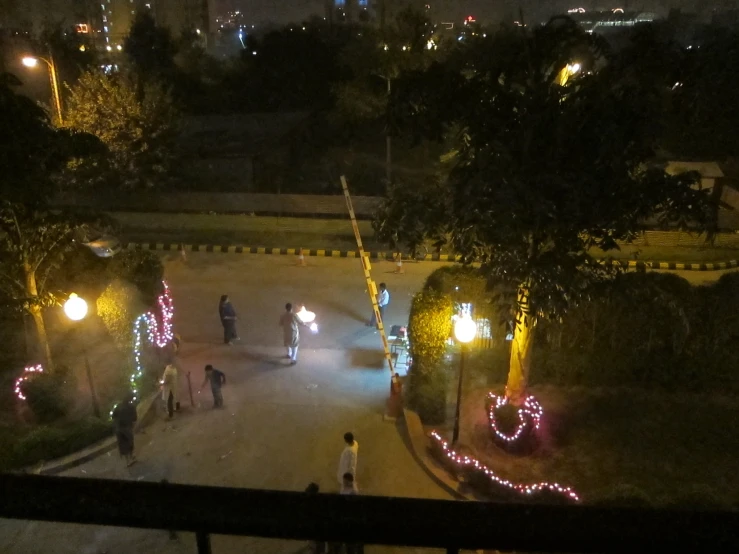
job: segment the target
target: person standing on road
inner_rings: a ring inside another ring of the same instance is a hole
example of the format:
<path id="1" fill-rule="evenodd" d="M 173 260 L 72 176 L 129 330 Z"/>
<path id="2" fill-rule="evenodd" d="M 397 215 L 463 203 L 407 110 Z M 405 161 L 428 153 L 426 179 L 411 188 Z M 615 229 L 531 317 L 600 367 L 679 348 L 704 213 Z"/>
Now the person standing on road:
<path id="1" fill-rule="evenodd" d="M 179 410 L 180 406 L 179 398 L 178 375 L 177 368 L 172 364 L 168 364 L 160 381 L 162 388 L 162 400 L 166 401 L 168 416 L 171 420 L 175 410 Z"/>
<path id="2" fill-rule="evenodd" d="M 224 331 L 224 344 L 232 345 L 234 340 L 240 340 L 236 330 L 236 324 L 237 316 L 234 308 L 231 303 L 228 295 L 225 294 L 221 296 L 219 304 L 219 314 Z"/>
<path id="3" fill-rule="evenodd" d="M 347 431 L 344 435 L 345 446 L 341 454 L 338 467 L 337 477 L 339 485 L 343 487 L 345 474 L 350 473 L 353 477 L 353 482 L 356 483 L 356 475 L 358 451 L 358 443 L 354 438 L 353 433 Z"/>
<path id="4" fill-rule="evenodd" d="M 384 326 L 385 314 L 385 308 L 389 305 L 390 299 L 390 295 L 385 283 L 380 283 L 377 298 L 379 309 L 381 319 Z M 373 309 L 372 316 L 370 320 L 367 324 L 367 326 L 374 326 L 379 327 L 377 319 Z"/>
<path id="5" fill-rule="evenodd" d="M 308 327 L 293 311 L 292 303 L 286 303 L 285 308 L 286 312 L 280 317 L 279 324 L 283 330 L 283 335 L 284 345 L 287 349 L 287 353 L 286 357 L 290 360 L 290 365 L 296 365 L 300 338 L 299 326 Z"/>
<path id="6" fill-rule="evenodd" d="M 205 378 L 198 392 L 199 394 L 208 382 L 210 383 L 214 401 L 213 408 L 219 408 L 223 407 L 223 398 L 221 388 L 226 382 L 225 374 L 219 370 L 214 368 L 209 364 L 205 366 Z"/>
<path id="7" fill-rule="evenodd" d="M 124 458 L 127 466 L 133 465 L 136 461 L 134 453 L 134 426 L 137 419 L 137 415 L 136 408 L 134 404 L 134 392 L 129 392 L 121 403 L 116 406 L 113 411 L 112 417 L 116 439 L 120 455 Z"/>

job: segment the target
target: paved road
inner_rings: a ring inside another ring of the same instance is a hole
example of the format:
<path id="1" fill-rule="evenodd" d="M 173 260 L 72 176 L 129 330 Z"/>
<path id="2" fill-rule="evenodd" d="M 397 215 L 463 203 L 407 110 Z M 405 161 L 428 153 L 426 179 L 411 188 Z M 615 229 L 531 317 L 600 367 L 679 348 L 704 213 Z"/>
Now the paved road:
<path id="1" fill-rule="evenodd" d="M 190 254 L 186 264 L 172 254 L 165 267 L 175 300 L 175 326 L 184 341 L 180 364 L 184 376 L 189 371 L 197 389 L 204 364 L 211 363 L 228 374 L 228 384 L 224 391 L 226 410 L 212 411 L 207 394 L 195 395 L 195 405 L 190 407 L 185 378 L 181 380 L 184 410 L 171 423 L 159 418 L 136 438 L 140 462 L 126 470 L 116 455 L 108 455 L 69 471 L 66 475 L 201 484 L 303 491 L 308 482 L 317 481 L 325 492 L 336 491 L 336 466 L 345 430 L 354 430 L 360 444 L 358 482 L 363 494 L 449 498 L 421 469 L 410 454 L 401 429 L 381 420 L 389 383 L 377 333 L 363 325 L 370 312 L 359 260 L 308 258 L 309 267 L 295 267 L 293 257 L 205 253 Z M 194 538 L 186 534 L 173 542 L 166 533 L 66 525 L 0 521 L 0 552 L 79 554 L 154 552 L 178 554 L 194 552 Z M 386 316 L 388 324 L 405 324 L 411 296 L 439 264 L 405 264 L 406 274 L 395 276 L 393 263 L 378 261 L 372 271 L 376 281 L 386 281 L 393 299 Z M 277 320 L 286 301 L 305 304 L 318 315 L 319 334 L 305 334 L 297 367 L 286 366 Z M 303 544 L 259 539 L 216 537 L 213 544 L 215 554 L 251 552 L 276 553 L 299 552 Z M 224 346 L 217 311 L 218 297 L 228 292 L 239 314 L 240 346 Z M 717 278 L 716 272 L 682 272 L 695 283 Z M 368 552 L 409 552 L 413 550 L 369 548 Z"/>
<path id="2" fill-rule="evenodd" d="M 389 383 L 378 334 L 363 325 L 370 312 L 359 260 L 309 259 L 309 267 L 295 267 L 289 257 L 191 254 L 186 265 L 177 260 L 167 262 L 166 275 L 175 299 L 175 325 L 184 342 L 180 363 L 183 374 L 191 372 L 195 389 L 201 384 L 204 364 L 211 363 L 225 372 L 229 381 L 224 391 L 226 410 L 212 410 L 208 391 L 195 395 L 195 406 L 191 407 L 184 377 L 182 387 L 184 411 L 170 423 L 160 417 L 136 437 L 140 462 L 127 470 L 113 453 L 69 471 L 66 475 L 200 484 L 302 491 L 313 480 L 326 492 L 337 491 L 336 469 L 344 432 L 352 429 L 360 443 L 358 481 L 362 494 L 450 499 L 417 464 L 404 441 L 402 429 L 382 420 Z M 186 534 L 171 542 L 166 533 L 79 526 L 5 521 L 0 524 L 0 552 L 89 553 L 139 552 L 194 553 L 194 538 Z M 303 302 L 319 315 L 320 333 L 304 335 L 297 367 L 286 365 L 277 320 L 286 301 Z M 408 264 L 406 275 L 394 275 L 392 263 L 378 262 L 373 278 L 386 281 L 393 298 L 386 320 L 391 323 L 406 323 L 410 297 L 436 265 Z M 243 538 L 215 537 L 213 545 L 215 554 L 251 552 L 298 553 L 303 543 Z M 224 346 L 216 310 L 219 294 L 230 293 L 239 315 L 240 346 Z M 368 552 L 409 552 L 413 550 L 377 548 Z"/>

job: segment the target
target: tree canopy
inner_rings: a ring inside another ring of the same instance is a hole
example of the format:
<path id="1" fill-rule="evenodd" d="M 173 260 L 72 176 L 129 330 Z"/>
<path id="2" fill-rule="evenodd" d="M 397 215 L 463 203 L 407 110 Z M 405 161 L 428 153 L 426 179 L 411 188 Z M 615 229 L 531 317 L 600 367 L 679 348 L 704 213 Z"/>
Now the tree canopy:
<path id="1" fill-rule="evenodd" d="M 658 133 L 652 127 L 653 114 L 644 85 L 624 78 L 604 44 L 582 30 L 569 18 L 555 18 L 542 28 L 505 30 L 461 48 L 448 62 L 411 77 L 394 97 L 406 129 L 421 135 L 452 142 L 444 161 L 446 194 L 437 194 L 426 219 L 426 236 L 448 233 L 452 246 L 466 262 L 479 261 L 490 279 L 519 291 L 513 306 L 517 321 L 508 386 L 513 397 L 523 391 L 529 369 L 530 333 L 539 317 L 558 317 L 592 284 L 612 276 L 614 268 L 591 257 L 590 248 L 612 250 L 635 236 L 645 219 L 657 217 L 661 223 L 685 224 L 689 221 L 705 222 L 710 213 L 706 194 L 695 189 L 696 175 L 667 175 L 661 167 L 651 165 Z M 380 216 L 381 224 L 393 226 L 392 214 L 415 207 L 395 205 L 405 196 L 391 196 Z"/>
<path id="2" fill-rule="evenodd" d="M 125 75 L 108 76 L 99 72 L 87 72 L 81 76 L 77 84 L 69 89 L 67 124 L 72 128 L 92 134 L 99 138 L 108 150 L 105 154 L 77 165 L 75 171 L 76 178 L 88 184 L 106 183 L 106 189 L 116 185 L 119 189 L 150 188 L 160 186 L 167 177 L 173 158 L 173 143 L 176 131 L 176 111 L 168 93 L 155 83 L 144 85 L 143 96 L 138 96 L 135 84 Z"/>

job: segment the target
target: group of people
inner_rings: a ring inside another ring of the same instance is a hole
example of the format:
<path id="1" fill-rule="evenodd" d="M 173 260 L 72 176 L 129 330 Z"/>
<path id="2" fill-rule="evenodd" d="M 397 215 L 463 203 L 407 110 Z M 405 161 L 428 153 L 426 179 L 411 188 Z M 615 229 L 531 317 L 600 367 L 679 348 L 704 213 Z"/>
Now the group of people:
<path id="1" fill-rule="evenodd" d="M 355 495 L 359 494 L 355 476 L 357 467 L 358 451 L 358 443 L 351 432 L 346 432 L 344 436 L 344 448 L 340 456 L 337 473 L 337 477 L 339 485 L 339 495 Z M 312 552 L 316 554 L 340 554 L 344 552 L 348 554 L 363 554 L 364 548 L 362 544 L 348 543 L 337 543 L 311 542 L 309 544 Z M 320 486 L 312 481 L 304 491 L 309 494 L 320 494 Z"/>
<path id="2" fill-rule="evenodd" d="M 297 314 L 293 309 L 292 303 L 285 304 L 285 312 L 279 318 L 279 325 L 283 331 L 283 342 L 287 352 L 285 358 L 289 359 L 290 365 L 296 365 L 300 340 L 300 327 L 309 328 L 308 324 L 300 319 Z M 219 315 L 224 331 L 224 344 L 232 345 L 235 341 L 240 339 L 236 330 L 236 322 L 238 318 L 228 295 L 223 294 L 219 303 Z"/>

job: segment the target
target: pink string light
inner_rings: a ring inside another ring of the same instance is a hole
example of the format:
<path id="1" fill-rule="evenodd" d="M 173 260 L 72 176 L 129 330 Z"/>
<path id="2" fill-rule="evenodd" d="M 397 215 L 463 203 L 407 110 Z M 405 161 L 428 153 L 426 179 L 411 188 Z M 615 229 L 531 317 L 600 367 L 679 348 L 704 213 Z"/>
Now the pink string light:
<path id="1" fill-rule="evenodd" d="M 431 431 L 430 436 L 441 448 L 447 458 L 452 461 L 455 465 L 463 467 L 471 467 L 485 474 L 488 479 L 493 483 L 500 486 L 505 487 L 527 496 L 544 491 L 548 491 L 565 496 L 567 498 L 576 502 L 580 501 L 578 494 L 570 487 L 566 487 L 556 483 L 543 482 L 531 484 L 523 484 L 515 483 L 500 477 L 492 470 L 473 457 L 459 455 L 455 450 L 451 449 L 449 445 L 436 431 Z"/>
<path id="2" fill-rule="evenodd" d="M 543 416 L 543 408 L 533 396 L 528 396 L 525 400 L 523 405 L 517 409 L 518 419 L 517 426 L 512 434 L 506 434 L 498 428 L 497 419 L 495 415 L 496 410 L 508 404 L 508 399 L 505 395 L 499 396 L 489 391 L 488 398 L 490 401 L 490 406 L 488 412 L 488 418 L 490 426 L 495 435 L 502 440 L 511 443 L 519 439 L 530 425 L 533 426 L 533 430 L 538 430 Z"/>
<path id="3" fill-rule="evenodd" d="M 16 395 L 20 400 L 25 401 L 26 399 L 22 392 L 22 383 L 25 381 L 35 373 L 43 373 L 43 367 L 39 364 L 33 366 L 29 366 L 24 368 L 24 372 L 15 382 L 15 387 L 14 391 Z"/>

